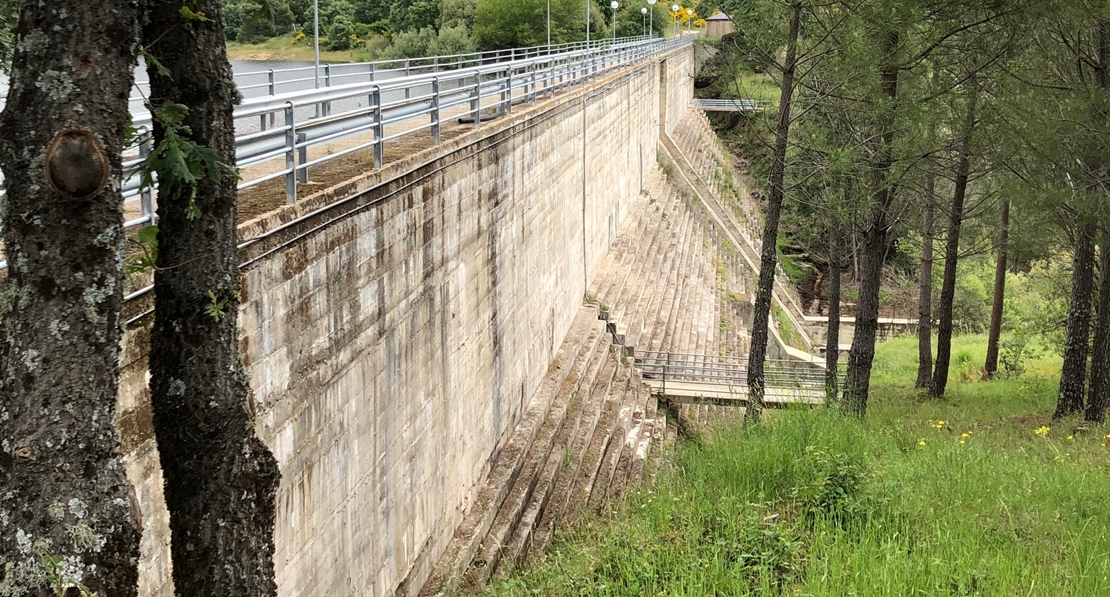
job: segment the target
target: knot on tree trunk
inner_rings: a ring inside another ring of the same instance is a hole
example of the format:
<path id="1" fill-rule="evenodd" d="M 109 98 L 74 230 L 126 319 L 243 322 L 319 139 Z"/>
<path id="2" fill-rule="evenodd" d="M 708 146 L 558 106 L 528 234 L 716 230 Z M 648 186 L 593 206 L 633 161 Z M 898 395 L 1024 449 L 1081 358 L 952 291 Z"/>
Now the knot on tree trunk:
<path id="1" fill-rule="evenodd" d="M 110 171 L 110 165 L 106 158 L 100 142 L 90 131 L 68 127 L 56 133 L 48 148 L 45 163 L 45 174 L 52 190 L 68 198 L 78 200 L 88 199 L 100 194 L 106 185 Z"/>

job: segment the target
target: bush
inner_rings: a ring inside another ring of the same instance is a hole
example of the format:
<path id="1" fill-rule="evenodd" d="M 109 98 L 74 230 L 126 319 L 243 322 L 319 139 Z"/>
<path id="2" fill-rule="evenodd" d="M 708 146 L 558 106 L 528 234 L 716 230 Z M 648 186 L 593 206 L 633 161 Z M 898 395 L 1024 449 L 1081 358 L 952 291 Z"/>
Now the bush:
<path id="1" fill-rule="evenodd" d="M 340 16 L 335 19 L 330 27 L 326 31 L 326 36 L 327 40 L 325 45 L 327 50 L 341 51 L 351 49 L 351 47 L 358 44 L 358 37 L 356 33 L 354 22 L 349 18 L 345 16 Z"/>
<path id="2" fill-rule="evenodd" d="M 441 29 L 437 37 L 428 45 L 428 54 L 435 56 L 453 55 L 470 53 L 476 51 L 477 46 L 464 25 L 454 27 L 448 27 Z"/>
<path id="3" fill-rule="evenodd" d="M 393 35 L 391 45 L 383 54 L 382 58 L 389 59 L 414 58 L 427 56 L 429 48 L 436 39 L 436 35 L 433 29 L 428 27 L 418 30 L 401 32 Z"/>
<path id="4" fill-rule="evenodd" d="M 801 468 L 804 472 L 800 481 L 792 490 L 793 496 L 804 513 L 812 519 L 823 518 L 842 522 L 865 512 L 865 486 L 869 473 L 862 460 L 844 453 L 831 454 L 812 446 L 806 446 Z"/>

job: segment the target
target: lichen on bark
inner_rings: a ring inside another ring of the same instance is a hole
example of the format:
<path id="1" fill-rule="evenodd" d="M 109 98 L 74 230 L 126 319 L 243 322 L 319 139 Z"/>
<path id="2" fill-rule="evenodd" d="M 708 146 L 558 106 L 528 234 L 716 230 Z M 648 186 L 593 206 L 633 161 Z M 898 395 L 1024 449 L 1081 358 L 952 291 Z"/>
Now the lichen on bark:
<path id="1" fill-rule="evenodd" d="M 110 177 L 119 178 L 128 93 L 133 81 L 141 6 L 136 0 L 56 0 L 49 3 L 23 2 L 15 37 L 10 93 L 0 120 L 0 167 L 4 171 L 7 196 L 0 202 L 4 247 L 10 265 L 0 287 L 0 595 L 53 595 L 50 574 L 70 585 L 79 582 L 102 596 L 136 595 L 139 534 L 126 500 L 130 487 L 119 461 L 119 444 L 115 426 L 120 332 L 122 208 L 118 187 L 103 184 Z M 55 161 L 47 159 L 53 144 Z"/>

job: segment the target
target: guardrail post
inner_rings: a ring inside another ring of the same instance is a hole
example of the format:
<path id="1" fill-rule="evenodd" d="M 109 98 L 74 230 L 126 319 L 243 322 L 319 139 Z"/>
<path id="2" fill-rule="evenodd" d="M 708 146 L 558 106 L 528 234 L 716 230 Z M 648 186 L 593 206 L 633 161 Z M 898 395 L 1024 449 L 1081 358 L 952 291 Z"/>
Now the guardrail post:
<path id="1" fill-rule="evenodd" d="M 369 81 L 372 82 L 375 80 L 375 63 L 371 62 L 367 64 L 369 64 Z"/>
<path id="2" fill-rule="evenodd" d="M 330 87 L 331 81 L 331 64 L 324 64 L 324 71 L 325 87 Z M 323 106 L 323 115 L 328 117 L 331 113 L 331 101 L 326 101 Z"/>
<path id="3" fill-rule="evenodd" d="M 382 114 L 380 87 L 376 86 L 370 97 L 373 104 L 374 123 L 375 138 L 374 153 L 375 169 L 381 169 L 384 157 L 384 126 Z"/>
<path id="4" fill-rule="evenodd" d="M 548 87 L 550 91 L 550 97 L 553 98 L 555 97 L 557 84 L 556 83 L 556 61 L 552 58 L 550 65 L 550 73 L 548 83 Z"/>
<path id="5" fill-rule="evenodd" d="M 285 109 L 285 115 L 286 137 L 285 142 L 287 150 L 286 155 L 286 203 L 290 205 L 296 203 L 296 198 L 295 143 L 296 135 L 294 115 L 294 108 L 292 102 L 287 102 Z"/>
<path id="6" fill-rule="evenodd" d="M 500 96 L 502 104 L 507 113 L 511 115 L 512 111 L 512 95 L 513 91 L 512 76 L 512 67 L 508 66 L 505 71 L 506 89 L 501 92 Z"/>
<path id="7" fill-rule="evenodd" d="M 308 161 L 307 156 L 307 139 L 305 133 L 298 133 L 296 137 L 298 148 L 297 154 L 299 166 L 303 166 Z M 307 167 L 298 168 L 298 181 L 304 183 L 308 182 Z"/>
<path id="8" fill-rule="evenodd" d="M 268 94 L 271 96 L 276 95 L 275 74 L 273 69 L 269 69 L 268 74 Z"/>
<path id="9" fill-rule="evenodd" d="M 670 364 L 671 358 L 671 354 L 669 351 L 666 355 L 666 362 L 663 366 L 662 381 L 662 395 L 666 398 L 666 387 L 667 375 Z"/>
<path id="10" fill-rule="evenodd" d="M 155 212 L 153 201 L 153 193 L 150 187 L 142 188 L 140 200 L 142 215 L 146 218 L 149 225 L 155 225 L 157 221 L 157 215 Z M 147 158 L 150 154 L 153 148 L 153 144 L 152 133 L 143 127 L 139 133 L 142 140 L 139 146 L 139 155 L 141 159 Z"/>
<path id="11" fill-rule="evenodd" d="M 474 98 L 471 102 L 471 109 L 473 114 L 474 128 L 479 128 L 481 117 L 480 113 L 481 105 L 481 72 L 476 70 L 475 77 L 475 81 Z"/>
<path id="12" fill-rule="evenodd" d="M 405 64 L 405 77 L 410 76 L 410 66 L 411 62 L 410 59 L 405 59 L 404 66 Z M 404 90 L 405 94 L 405 99 L 410 99 L 410 87 L 406 86 Z"/>
<path id="13" fill-rule="evenodd" d="M 441 142 L 440 127 L 440 107 L 439 109 L 440 99 L 439 97 L 440 91 L 439 79 L 437 75 L 432 81 L 432 111 L 431 115 L 433 140 L 435 145 L 439 146 Z"/>
<path id="14" fill-rule="evenodd" d="M 529 63 L 527 67 L 528 77 L 531 90 L 531 100 L 533 105 L 535 105 L 537 97 L 537 88 L 536 71 L 534 63 Z"/>

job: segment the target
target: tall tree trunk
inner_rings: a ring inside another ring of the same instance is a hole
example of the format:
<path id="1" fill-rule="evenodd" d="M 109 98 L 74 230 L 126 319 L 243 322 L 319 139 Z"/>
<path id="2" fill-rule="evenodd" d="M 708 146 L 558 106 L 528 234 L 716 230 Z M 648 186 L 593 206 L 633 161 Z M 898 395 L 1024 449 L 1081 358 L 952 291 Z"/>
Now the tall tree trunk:
<path id="1" fill-rule="evenodd" d="M 879 74 L 883 93 L 889 104 L 881 118 L 878 133 L 879 144 L 872 162 L 871 190 L 874 202 L 863 235 L 863 245 L 859 263 L 859 302 L 857 308 L 853 340 L 844 384 L 843 401 L 844 408 L 862 418 L 866 413 L 871 368 L 873 364 L 878 327 L 879 295 L 883 265 L 888 248 L 891 227 L 890 214 L 895 196 L 895 183 L 889 178 L 894 162 L 893 146 L 896 136 L 895 122 L 898 82 L 900 70 L 894 58 L 901 38 L 897 32 L 889 32 L 882 41 L 883 56 Z"/>
<path id="2" fill-rule="evenodd" d="M 1110 237 L 1105 229 L 1105 220 L 1100 249 L 1099 273 L 1100 277 L 1097 318 L 1092 351 L 1088 402 L 1085 414 L 1086 420 L 1101 423 L 1104 419 L 1110 391 Z M 1099 18 L 1096 30 L 1098 59 L 1098 67 L 1096 71 L 1096 82 L 1103 90 L 1110 89 L 1110 21 Z M 1108 199 L 1104 195 L 1103 202 Z"/>
<path id="3" fill-rule="evenodd" d="M 1091 356 L 1089 394 L 1085 415 L 1086 420 L 1100 423 L 1104 421 L 1107 406 L 1110 401 L 1110 241 L 1105 234 L 1099 248 L 1100 254 L 1099 269 L 1100 279 L 1097 316 Z"/>
<path id="4" fill-rule="evenodd" d="M 9 96 L 0 119 L 0 159 L 7 195 L 0 202 L 6 274 L 0 274 L 0 594 L 53 596 L 52 580 L 72 587 L 77 582 L 104 596 L 136 595 L 140 528 L 120 452 L 116 423 L 123 284 L 121 254 L 122 248 L 121 155 L 141 17 L 137 3 L 127 0 L 79 1 L 21 2 Z M 43 558 L 60 558 L 57 568 L 43 569 Z"/>
<path id="5" fill-rule="evenodd" d="M 939 305 L 937 353 L 930 393 L 936 397 L 944 396 L 950 367 L 951 345 L 953 330 L 953 309 L 959 254 L 959 244 L 970 169 L 970 148 L 975 118 L 977 95 L 973 90 L 967 109 L 966 119 L 959 150 L 953 198 L 950 208 L 946 242 L 945 261 Z"/>
<path id="6" fill-rule="evenodd" d="M 991 318 L 988 339 L 987 351 L 984 368 L 987 376 L 992 378 L 996 374 L 998 363 L 999 345 L 1002 321 L 1005 292 L 1005 285 L 1007 266 L 1007 251 L 1010 211 L 1010 201 L 1003 201 L 1001 209 L 999 244 L 997 256 Z"/>
<path id="7" fill-rule="evenodd" d="M 1072 282 L 1066 331 L 1063 361 L 1057 406 L 1053 418 L 1060 418 L 1083 410 L 1092 298 L 1093 289 L 1094 247 L 1094 226 L 1082 221 L 1077 228 L 1073 255 Z"/>
<path id="8" fill-rule="evenodd" d="M 150 363 L 154 423 L 165 481 L 165 497 L 171 520 L 174 587 L 178 596 L 274 596 L 273 539 L 276 491 L 280 477 L 275 458 L 255 434 L 247 380 L 240 361 L 237 319 L 239 304 L 239 276 L 236 243 L 237 239 L 236 176 L 223 170 L 217 180 L 197 183 L 195 201 L 200 218 L 190 216 L 189 189 L 174 191 L 162 177 L 158 206 L 160 221 L 158 267 L 155 276 L 156 299 Z M 204 21 L 183 19 L 180 0 L 152 0 L 149 21 L 144 30 L 148 50 L 170 71 L 172 79 L 149 67 L 152 103 L 175 102 L 189 108 L 184 124 L 191 127 L 190 139 L 213 150 L 225 164 L 235 163 L 233 108 L 239 99 L 225 50 L 220 0 L 197 0 L 191 9 L 206 16 Z M 156 142 L 165 138 L 164 126 L 156 121 Z"/>
<path id="9" fill-rule="evenodd" d="M 750 423 L 759 421 L 764 404 L 765 382 L 764 368 L 768 339 L 768 328 L 775 276 L 778 228 L 785 191 L 784 187 L 785 165 L 791 114 L 791 101 L 793 93 L 802 2 L 795 0 L 791 5 L 791 12 L 779 107 L 778 122 L 770 172 L 770 189 L 762 241 L 760 271 L 755 302 L 753 308 L 751 348 L 749 355 L 747 379 L 748 387 L 748 402 L 744 421 Z"/>
<path id="10" fill-rule="evenodd" d="M 919 358 L 918 373 L 915 387 L 919 389 L 930 389 L 932 378 L 932 348 L 931 344 L 932 320 L 933 230 L 935 215 L 935 176 L 931 171 L 927 176 L 925 183 L 926 197 L 922 225 L 922 237 L 923 243 L 920 270 L 918 312 L 918 342 Z"/>
<path id="11" fill-rule="evenodd" d="M 829 258 L 828 281 L 828 307 L 826 349 L 826 374 L 825 379 L 826 401 L 830 403 L 835 402 L 839 389 L 838 371 L 841 286 L 841 273 L 839 248 L 835 236 L 839 231 L 829 235 L 833 236 Z"/>

